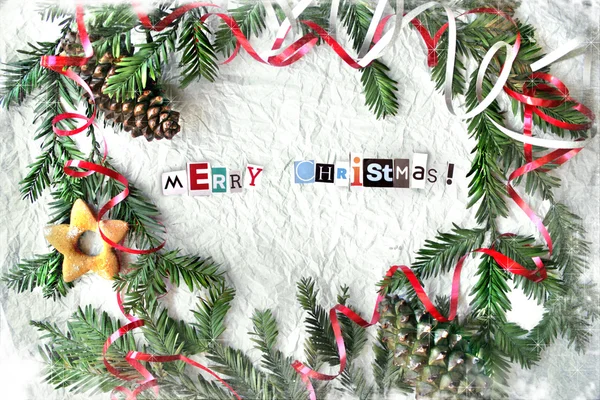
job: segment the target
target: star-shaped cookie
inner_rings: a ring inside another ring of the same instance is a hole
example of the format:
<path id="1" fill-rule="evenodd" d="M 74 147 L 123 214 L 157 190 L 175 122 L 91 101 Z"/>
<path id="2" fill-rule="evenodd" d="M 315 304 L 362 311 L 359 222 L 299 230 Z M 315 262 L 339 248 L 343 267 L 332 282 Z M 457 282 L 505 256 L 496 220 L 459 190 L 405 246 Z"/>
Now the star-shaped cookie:
<path id="1" fill-rule="evenodd" d="M 82 252 L 79 246 L 79 238 L 87 231 L 99 233 L 99 224 L 104 235 L 114 242 L 120 242 L 125 236 L 129 226 L 126 222 L 117 220 L 103 220 L 98 223 L 95 217 L 87 205 L 83 200 L 77 199 L 72 207 L 69 225 L 58 225 L 45 227 L 45 236 L 49 243 L 64 256 L 63 267 L 63 278 L 65 282 L 71 282 L 91 270 L 106 279 L 112 279 L 119 271 L 119 262 L 114 252 L 109 244 L 103 241 L 101 251 L 96 255 L 88 255 Z"/>

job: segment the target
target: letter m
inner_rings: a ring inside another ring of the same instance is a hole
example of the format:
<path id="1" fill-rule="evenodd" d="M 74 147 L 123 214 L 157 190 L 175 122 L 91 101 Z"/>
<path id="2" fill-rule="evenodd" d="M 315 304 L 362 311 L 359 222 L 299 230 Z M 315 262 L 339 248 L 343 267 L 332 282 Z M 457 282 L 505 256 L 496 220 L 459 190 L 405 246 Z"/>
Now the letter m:
<path id="1" fill-rule="evenodd" d="M 404 168 L 400 167 L 401 166 L 396 166 L 396 168 L 395 175 L 396 179 L 400 179 L 400 177 L 404 175 L 404 180 L 408 180 L 409 176 L 408 170 L 408 166 L 404 166 Z"/>
<path id="2" fill-rule="evenodd" d="M 168 189 L 170 184 L 175 190 L 176 186 L 174 185 L 178 184 L 180 188 L 183 188 L 183 184 L 181 182 L 179 178 L 176 174 L 174 179 L 170 176 L 167 177 L 167 180 L 165 185 L 164 190 Z"/>

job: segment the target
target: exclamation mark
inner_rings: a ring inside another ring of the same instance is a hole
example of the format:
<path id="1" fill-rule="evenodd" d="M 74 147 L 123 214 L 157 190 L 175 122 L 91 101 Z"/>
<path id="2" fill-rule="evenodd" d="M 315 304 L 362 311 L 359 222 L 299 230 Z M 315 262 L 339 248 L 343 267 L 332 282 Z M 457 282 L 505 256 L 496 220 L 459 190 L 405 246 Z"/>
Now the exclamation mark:
<path id="1" fill-rule="evenodd" d="M 454 171 L 454 164 L 450 163 L 448 165 L 447 180 L 446 182 L 448 186 L 452 184 L 453 173 Z"/>

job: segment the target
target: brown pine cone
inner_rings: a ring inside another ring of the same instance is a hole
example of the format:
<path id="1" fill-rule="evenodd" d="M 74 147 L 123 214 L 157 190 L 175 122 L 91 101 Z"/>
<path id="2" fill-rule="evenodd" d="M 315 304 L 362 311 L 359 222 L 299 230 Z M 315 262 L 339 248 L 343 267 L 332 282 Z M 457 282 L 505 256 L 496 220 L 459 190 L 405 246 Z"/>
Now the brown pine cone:
<path id="1" fill-rule="evenodd" d="M 96 103 L 99 109 L 104 114 L 104 118 L 118 124 L 122 124 L 125 130 L 131 133 L 133 137 L 144 136 L 149 142 L 155 138 L 159 140 L 163 138 L 171 139 L 180 131 L 179 118 L 179 112 L 172 111 L 168 103 L 161 94 L 159 89 L 153 80 L 148 82 L 145 90 L 134 99 L 119 101 L 112 99 L 104 93 L 109 77 L 116 73 L 116 64 L 124 57 L 131 55 L 124 47 L 121 51 L 121 57 L 115 59 L 110 51 L 90 60 L 86 65 L 74 70 L 86 81 L 94 94 Z M 65 54 L 73 56 L 81 54 L 82 48 L 75 33 L 70 32 L 63 39 L 62 48 Z"/>

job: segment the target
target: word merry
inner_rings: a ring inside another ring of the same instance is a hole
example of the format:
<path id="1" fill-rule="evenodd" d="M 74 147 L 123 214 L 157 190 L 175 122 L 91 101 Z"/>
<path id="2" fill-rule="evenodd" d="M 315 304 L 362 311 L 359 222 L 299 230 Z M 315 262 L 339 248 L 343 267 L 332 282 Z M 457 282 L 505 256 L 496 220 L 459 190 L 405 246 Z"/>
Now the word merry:
<path id="1" fill-rule="evenodd" d="M 262 166 L 248 164 L 245 169 L 245 175 L 242 177 L 242 171 L 238 170 L 229 171 L 227 167 L 211 167 L 209 162 L 192 162 L 187 164 L 187 170 L 167 172 L 162 174 L 162 190 L 164 195 L 180 195 L 188 193 L 192 196 L 206 196 L 216 193 L 240 193 L 245 189 L 252 189 L 258 187 L 261 183 L 263 168 Z"/>
<path id="2" fill-rule="evenodd" d="M 424 189 L 426 181 L 434 184 L 438 179 L 438 171 L 433 168 L 427 169 L 427 154 L 415 153 L 412 158 L 412 163 L 407 159 L 363 159 L 362 154 L 350 153 L 351 161 L 341 161 L 333 164 L 317 163 L 312 160 L 294 161 L 294 183 L 299 184 L 306 184 L 318 182 L 327 183 L 333 183 L 338 186 L 344 186 L 352 188 L 367 187 L 398 188 L 405 188 Z M 451 186 L 454 172 L 454 164 L 449 162 L 446 183 Z"/>

